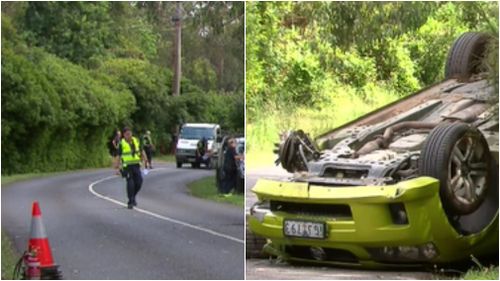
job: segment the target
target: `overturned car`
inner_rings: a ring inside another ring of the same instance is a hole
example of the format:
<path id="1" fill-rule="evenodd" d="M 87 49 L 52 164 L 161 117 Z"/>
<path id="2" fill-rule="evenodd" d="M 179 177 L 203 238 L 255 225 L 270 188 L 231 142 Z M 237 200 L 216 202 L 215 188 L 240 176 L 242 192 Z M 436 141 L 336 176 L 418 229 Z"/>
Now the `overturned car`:
<path id="1" fill-rule="evenodd" d="M 469 32 L 458 38 L 450 49 L 445 70 L 445 80 L 395 102 L 318 137 L 314 140 L 301 130 L 289 132 L 277 149 L 278 163 L 294 176 L 279 180 L 260 179 L 253 188 L 259 200 L 250 210 L 248 224 L 253 234 L 246 239 L 254 241 L 248 245 L 261 245 L 255 239 L 266 239 L 264 251 L 291 261 L 315 262 L 369 267 L 434 264 L 455 262 L 474 256 L 487 255 L 498 250 L 498 104 L 491 103 L 491 97 L 498 94 L 488 82 L 479 62 L 484 53 L 489 38 L 486 34 Z"/>

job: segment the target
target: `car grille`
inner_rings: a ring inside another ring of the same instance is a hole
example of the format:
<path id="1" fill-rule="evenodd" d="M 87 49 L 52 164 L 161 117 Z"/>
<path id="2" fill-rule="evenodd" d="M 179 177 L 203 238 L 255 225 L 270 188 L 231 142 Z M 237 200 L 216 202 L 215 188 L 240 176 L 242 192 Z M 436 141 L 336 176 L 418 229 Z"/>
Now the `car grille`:
<path id="1" fill-rule="evenodd" d="M 341 249 L 327 248 L 322 248 L 325 254 L 321 261 L 343 262 L 350 263 L 359 263 L 358 258 L 354 254 L 349 251 Z M 309 260 L 318 260 L 318 257 L 315 257 L 312 250 L 312 247 L 306 246 L 297 246 L 285 246 L 285 252 L 291 256 L 297 258 Z"/>
<path id="2" fill-rule="evenodd" d="M 194 149 L 177 149 L 176 153 L 180 155 L 195 156 L 195 154 L 196 154 Z"/>
<path id="3" fill-rule="evenodd" d="M 277 201 L 270 201 L 270 207 L 271 211 L 279 211 L 288 213 L 293 214 L 301 215 L 318 216 L 323 216 L 337 218 L 352 218 L 352 214 L 349 205 L 341 204 L 320 204 L 300 203 Z"/>

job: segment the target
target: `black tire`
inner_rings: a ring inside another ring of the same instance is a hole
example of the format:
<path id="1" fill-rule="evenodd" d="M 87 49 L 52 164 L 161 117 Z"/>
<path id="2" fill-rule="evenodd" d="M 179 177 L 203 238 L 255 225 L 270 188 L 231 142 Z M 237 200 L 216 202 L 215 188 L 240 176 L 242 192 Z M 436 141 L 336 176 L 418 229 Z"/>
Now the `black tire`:
<path id="1" fill-rule="evenodd" d="M 486 33 L 468 32 L 461 35 L 454 43 L 449 51 L 445 68 L 445 78 L 448 79 L 452 78 L 465 79 L 469 78 L 473 74 L 481 73 L 481 60 L 485 57 L 486 45 L 490 38 Z"/>
<path id="2" fill-rule="evenodd" d="M 491 179 L 490 175 L 492 171 L 490 154 L 488 145 L 484 137 L 479 130 L 461 122 L 454 123 L 445 123 L 436 127 L 431 131 L 422 148 L 419 163 L 419 170 L 421 175 L 433 177 L 440 181 L 440 195 L 443 207 L 448 216 L 452 217 L 470 214 L 479 208 L 487 195 Z M 461 151 L 465 148 L 465 152 Z"/>
<path id="3" fill-rule="evenodd" d="M 182 166 L 182 162 L 176 162 L 176 166 L 177 168 L 181 168 Z"/>
<path id="4" fill-rule="evenodd" d="M 258 236 L 255 235 L 247 226 L 246 229 L 246 257 L 247 259 L 254 258 L 265 258 L 270 256 L 263 252 L 263 248 L 267 242 L 265 238 Z"/>

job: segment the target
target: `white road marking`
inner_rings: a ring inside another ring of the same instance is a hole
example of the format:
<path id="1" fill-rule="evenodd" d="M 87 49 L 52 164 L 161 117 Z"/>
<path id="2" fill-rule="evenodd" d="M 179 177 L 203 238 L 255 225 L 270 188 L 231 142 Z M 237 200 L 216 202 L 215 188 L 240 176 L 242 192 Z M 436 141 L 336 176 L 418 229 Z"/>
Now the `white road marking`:
<path id="1" fill-rule="evenodd" d="M 140 208 L 134 207 L 133 210 L 162 220 L 181 225 L 187 227 L 210 234 L 219 237 L 224 238 L 236 242 L 244 244 L 244 240 L 239 239 L 216 231 L 199 226 L 168 217 Z M 119 177 L 115 175 L 111 176 L 93 182 L 88 186 L 89 191 L 97 197 L 108 201 L 127 208 L 127 204 L 112 198 L 103 195 L 98 193 L 93 189 L 95 185 L 114 178 Z M 165 168 L 158 168 L 150 171 L 150 172 L 157 171 Z"/>

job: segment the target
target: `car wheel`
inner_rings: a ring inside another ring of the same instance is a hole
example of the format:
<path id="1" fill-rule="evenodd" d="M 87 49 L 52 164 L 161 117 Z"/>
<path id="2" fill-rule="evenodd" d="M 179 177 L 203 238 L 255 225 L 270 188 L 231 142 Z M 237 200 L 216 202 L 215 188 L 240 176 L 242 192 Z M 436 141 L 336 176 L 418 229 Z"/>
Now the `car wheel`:
<path id="1" fill-rule="evenodd" d="M 176 165 L 177 168 L 181 168 L 182 166 L 182 162 L 177 162 Z"/>
<path id="2" fill-rule="evenodd" d="M 455 41 L 448 54 L 447 62 L 445 68 L 445 79 L 456 78 L 467 79 L 473 74 L 481 73 L 481 60 L 485 55 L 486 48 L 487 43 L 490 38 L 487 34 L 476 32 L 468 32 L 463 34 Z"/>
<path id="3" fill-rule="evenodd" d="M 307 162 L 308 161 L 319 158 L 319 153 L 316 147 L 310 137 L 301 130 L 290 132 L 284 141 L 280 143 L 278 149 L 273 151 L 278 154 L 278 159 L 276 163 L 281 163 L 282 167 L 288 171 L 289 173 L 293 173 L 299 171 L 308 171 Z"/>
<path id="4" fill-rule="evenodd" d="M 247 259 L 252 258 L 265 258 L 269 256 L 263 250 L 263 248 L 267 242 L 268 241 L 264 238 L 259 236 L 256 236 L 247 226 L 246 229 L 246 257 Z"/>
<path id="5" fill-rule="evenodd" d="M 419 163 L 420 174 L 433 177 L 440 181 L 440 196 L 445 212 L 450 216 L 458 216 L 470 214 L 477 209 L 485 198 L 489 189 L 490 175 L 492 171 L 489 147 L 484 137 L 479 130 L 461 122 L 447 123 L 438 126 L 431 131 L 422 148 Z"/>

